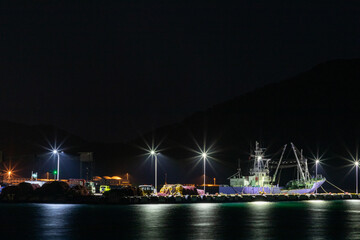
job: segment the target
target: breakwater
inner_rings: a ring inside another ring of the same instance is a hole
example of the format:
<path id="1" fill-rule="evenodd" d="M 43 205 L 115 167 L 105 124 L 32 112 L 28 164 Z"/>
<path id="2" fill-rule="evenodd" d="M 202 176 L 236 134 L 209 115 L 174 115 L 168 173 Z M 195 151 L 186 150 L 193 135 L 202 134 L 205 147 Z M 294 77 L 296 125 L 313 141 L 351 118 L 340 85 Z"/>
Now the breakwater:
<path id="1" fill-rule="evenodd" d="M 360 195 L 348 193 L 344 194 L 328 194 L 268 194 L 264 195 L 256 194 L 228 195 L 223 194 L 217 195 L 205 195 L 165 196 L 157 196 L 153 195 L 147 196 L 119 196 L 115 195 L 103 196 L 96 195 L 80 196 L 70 198 L 60 197 L 53 197 L 38 199 L 30 198 L 32 199 L 17 199 L 11 195 L 6 198 L 1 199 L 0 202 L 5 203 L 50 203 L 85 204 L 160 204 L 182 204 L 186 203 L 190 204 L 199 203 L 225 203 L 248 202 L 264 201 L 269 202 L 295 201 L 318 200 L 325 200 L 329 201 L 333 200 L 337 200 L 360 199 Z"/>
<path id="2" fill-rule="evenodd" d="M 248 202 L 264 201 L 269 202 L 294 201 L 319 200 L 325 200 L 329 201 L 334 200 L 360 199 L 360 194 L 352 194 L 291 194 L 287 195 L 281 194 L 274 194 L 260 195 L 256 194 L 230 195 L 201 195 L 203 196 L 196 195 L 174 196 L 118 196 L 114 195 L 105 197 L 103 196 L 80 196 L 72 199 L 58 198 L 53 198 L 38 200 L 31 199 L 27 200 L 18 200 L 9 198 L 0 202 L 15 203 L 23 202 L 40 203 L 58 203 L 81 204 L 182 204 L 186 203 L 190 204 L 199 203 L 225 203 Z"/>
<path id="3" fill-rule="evenodd" d="M 285 201 L 295 201 L 318 200 L 332 200 L 355 199 L 360 199 L 360 194 L 303 194 L 285 195 L 281 194 L 265 195 L 251 195 L 245 194 L 243 195 L 206 195 L 200 196 L 196 195 L 190 196 L 191 195 L 181 196 L 141 196 L 121 197 L 117 198 L 115 197 L 106 199 L 108 203 L 119 204 L 150 204 L 173 203 L 220 203 L 243 202 L 268 201 L 270 202 Z"/>

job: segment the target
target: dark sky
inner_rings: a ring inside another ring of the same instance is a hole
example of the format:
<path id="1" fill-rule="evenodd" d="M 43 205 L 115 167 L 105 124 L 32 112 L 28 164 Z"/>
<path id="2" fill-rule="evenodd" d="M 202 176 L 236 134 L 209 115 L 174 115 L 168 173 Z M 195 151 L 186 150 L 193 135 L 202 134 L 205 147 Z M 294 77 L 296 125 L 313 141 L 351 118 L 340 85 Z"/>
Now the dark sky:
<path id="1" fill-rule="evenodd" d="M 360 1 L 354 1 L 269 1 L 240 1 L 236 4 L 208 1 L 49 1 L 30 1 L 0 1 L 0 34 L 0 119 L 33 124 L 43 123 L 55 125 L 91 140 L 126 140 L 140 132 L 165 124 L 178 121 L 196 111 L 206 109 L 212 105 L 232 98 L 257 87 L 295 75 L 317 64 L 331 59 L 360 57 Z"/>

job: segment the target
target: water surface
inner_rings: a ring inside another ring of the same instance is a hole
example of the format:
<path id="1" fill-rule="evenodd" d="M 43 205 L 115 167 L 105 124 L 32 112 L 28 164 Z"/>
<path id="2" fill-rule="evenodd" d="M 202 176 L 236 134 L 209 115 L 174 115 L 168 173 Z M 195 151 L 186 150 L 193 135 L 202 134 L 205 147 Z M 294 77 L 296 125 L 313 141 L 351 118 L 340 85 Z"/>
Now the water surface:
<path id="1" fill-rule="evenodd" d="M 86 205 L 64 204 L 0 204 L 0 233 L 1 239 L 99 239 L 104 240 L 108 238 L 119 239 L 360 239 L 360 200 L 323 201 L 319 200 L 312 201 L 271 203 L 267 202 L 241 203 L 211 203 L 189 204 L 160 204 L 138 205 Z"/>

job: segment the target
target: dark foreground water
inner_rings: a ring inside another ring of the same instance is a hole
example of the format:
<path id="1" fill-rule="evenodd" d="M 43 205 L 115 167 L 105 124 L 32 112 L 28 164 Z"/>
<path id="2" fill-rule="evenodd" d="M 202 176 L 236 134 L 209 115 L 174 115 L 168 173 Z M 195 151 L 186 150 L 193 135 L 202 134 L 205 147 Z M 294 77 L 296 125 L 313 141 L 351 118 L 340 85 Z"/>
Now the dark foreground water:
<path id="1" fill-rule="evenodd" d="M 110 239 L 360 239 L 360 200 L 328 201 L 314 200 L 315 201 L 269 203 L 265 202 L 249 203 L 233 203 L 219 204 L 207 203 L 197 204 L 131 205 L 82 205 L 60 204 L 0 204 L 0 239 L 97 239 L 101 240 Z"/>

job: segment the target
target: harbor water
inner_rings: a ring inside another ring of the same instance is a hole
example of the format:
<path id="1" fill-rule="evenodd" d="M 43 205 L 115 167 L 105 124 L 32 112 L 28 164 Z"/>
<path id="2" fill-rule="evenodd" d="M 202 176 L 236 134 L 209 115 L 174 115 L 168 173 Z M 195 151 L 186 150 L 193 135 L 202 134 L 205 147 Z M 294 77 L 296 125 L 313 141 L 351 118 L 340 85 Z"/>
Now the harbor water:
<path id="1" fill-rule="evenodd" d="M 0 231 L 1 239 L 155 239 L 360 239 L 360 200 L 338 200 L 334 201 L 314 200 L 294 202 L 268 202 L 173 204 L 118 205 L 55 204 L 0 204 Z"/>

